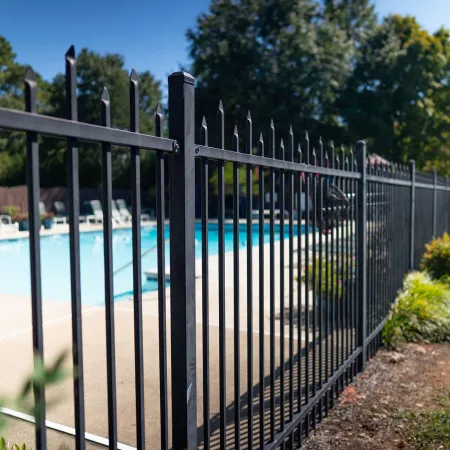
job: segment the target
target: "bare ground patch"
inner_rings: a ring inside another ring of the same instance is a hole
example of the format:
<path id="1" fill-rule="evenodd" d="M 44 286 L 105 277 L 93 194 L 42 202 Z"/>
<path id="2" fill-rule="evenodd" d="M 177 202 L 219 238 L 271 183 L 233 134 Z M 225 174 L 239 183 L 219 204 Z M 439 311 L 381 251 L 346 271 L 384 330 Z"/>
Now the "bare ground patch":
<path id="1" fill-rule="evenodd" d="M 425 449 L 429 450 L 436 449 L 450 450 L 450 426 L 448 437 L 444 436 L 443 443 L 420 444 L 415 434 L 428 426 L 428 415 L 442 414 L 445 422 L 447 412 L 442 413 L 441 395 L 448 396 L 449 401 L 448 406 L 450 412 L 450 344 L 419 345 L 409 344 L 399 353 L 382 350 L 368 363 L 366 371 L 358 377 L 354 383 L 346 388 L 338 404 L 318 427 L 302 448 L 309 450 L 332 450 L 347 449 L 354 450 Z M 438 426 L 445 426 L 440 423 L 438 417 Z"/>

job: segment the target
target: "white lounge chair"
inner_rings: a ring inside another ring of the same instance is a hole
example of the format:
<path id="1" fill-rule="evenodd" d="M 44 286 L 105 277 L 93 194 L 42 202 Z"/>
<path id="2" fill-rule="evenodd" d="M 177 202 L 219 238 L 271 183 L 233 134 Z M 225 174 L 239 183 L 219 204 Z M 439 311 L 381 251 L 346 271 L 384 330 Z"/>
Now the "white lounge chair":
<path id="1" fill-rule="evenodd" d="M 91 222 L 93 216 L 94 219 L 94 223 L 103 223 L 103 211 L 101 203 L 99 200 L 92 200 L 88 202 L 90 206 L 92 211 L 92 215 L 87 217 L 87 222 Z M 112 212 L 111 210 L 112 218 L 112 222 L 119 225 L 124 223 L 122 219 L 121 220 L 120 214 L 116 209 L 115 211 L 112 205 Z"/>
<path id="2" fill-rule="evenodd" d="M 68 222 L 67 218 L 68 219 L 66 210 L 64 202 L 60 201 L 55 201 L 54 204 L 55 215 L 54 219 L 54 223 L 57 224 L 67 224 Z"/>
<path id="3" fill-rule="evenodd" d="M 9 232 L 18 231 L 19 227 L 19 223 L 13 223 L 11 217 L 8 215 L 0 215 L 0 231 L 3 232 Z"/>
<path id="4" fill-rule="evenodd" d="M 126 222 L 130 221 L 132 220 L 132 216 L 129 211 L 127 207 L 126 203 L 124 199 L 118 199 L 116 200 L 115 200 L 118 209 L 121 215 L 122 219 Z M 144 213 L 145 214 L 141 214 L 141 221 L 144 222 L 148 222 L 150 221 L 150 217 L 149 215 Z"/>

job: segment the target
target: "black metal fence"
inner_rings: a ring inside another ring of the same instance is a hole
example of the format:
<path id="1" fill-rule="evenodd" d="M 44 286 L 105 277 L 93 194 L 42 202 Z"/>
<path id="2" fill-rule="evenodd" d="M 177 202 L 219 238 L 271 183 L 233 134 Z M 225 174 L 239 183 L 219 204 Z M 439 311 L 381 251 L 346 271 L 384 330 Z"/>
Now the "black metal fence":
<path id="1" fill-rule="evenodd" d="M 255 449 L 297 448 L 333 405 L 338 395 L 379 348 L 382 328 L 406 271 L 417 267 L 425 242 L 448 229 L 450 196 L 446 180 L 416 172 L 414 165 L 369 166 L 364 141 L 356 142 L 356 151 L 311 143 L 309 137 L 277 136 L 274 124 L 255 137 L 250 113 L 246 119 L 244 140 L 235 129 L 230 148 L 225 148 L 225 112 L 221 103 L 217 112 L 217 136 L 209 137 L 207 123 L 195 124 L 194 77 L 181 72 L 169 76 L 169 139 L 163 137 L 163 117 L 159 107 L 155 113 L 156 136 L 139 134 L 139 82 L 133 71 L 130 80 L 130 132 L 111 128 L 110 101 L 106 88 L 101 95 L 102 126 L 77 122 L 76 63 L 73 48 L 66 55 L 66 89 L 69 111 L 66 119 L 42 116 L 36 113 L 36 78 L 30 68 L 25 76 L 26 112 L 0 109 L 0 128 L 26 131 L 29 204 L 33 334 L 34 351 L 43 356 L 43 344 L 39 220 L 39 134 L 66 138 L 68 150 L 73 363 L 78 372 L 74 382 L 76 449 L 85 449 L 85 421 L 80 276 L 80 259 L 78 142 L 85 141 L 101 143 L 103 189 L 106 343 L 108 392 L 108 448 L 117 449 L 117 415 L 111 204 L 111 145 L 130 148 L 131 166 L 136 418 L 136 448 L 150 448 L 145 434 L 144 361 L 142 298 L 141 234 L 140 152 L 153 151 L 156 155 L 159 334 L 160 426 L 160 449 L 212 448 Z M 201 185 L 201 265 L 196 266 L 195 233 L 196 179 Z M 45 407 L 36 424 L 36 449 L 46 449 Z M 225 208 L 227 164 L 232 166 L 232 213 L 229 219 Z M 170 288 L 165 282 L 165 228 L 170 226 Z M 346 202 L 338 206 L 327 197 L 331 184 L 345 194 Z M 217 191 L 217 216 L 209 217 L 210 194 Z M 45 405 L 45 390 L 35 387 L 36 400 Z M 240 198 L 245 197 L 246 218 L 239 217 Z M 201 142 L 195 143 L 196 127 L 201 128 Z M 166 315 L 166 300 L 170 298 L 170 319 Z M 201 329 L 201 342 L 196 342 L 197 328 Z M 245 172 L 245 184 L 241 182 L 240 171 Z M 165 181 L 166 163 L 171 172 Z"/>

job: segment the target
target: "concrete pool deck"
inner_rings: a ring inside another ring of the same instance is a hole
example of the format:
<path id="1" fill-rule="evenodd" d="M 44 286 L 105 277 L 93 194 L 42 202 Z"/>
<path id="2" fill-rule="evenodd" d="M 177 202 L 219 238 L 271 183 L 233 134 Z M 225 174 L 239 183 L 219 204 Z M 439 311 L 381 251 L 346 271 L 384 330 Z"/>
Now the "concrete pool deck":
<path id="1" fill-rule="evenodd" d="M 21 388 L 23 378 L 32 371 L 31 307 L 29 297 L 0 295 L 0 360 L 6 369 L 0 372 L 0 394 L 13 395 Z M 99 436 L 107 437 L 107 398 L 105 330 L 105 310 L 103 306 L 82 306 L 86 423 L 86 431 Z M 135 429 L 133 302 L 126 300 L 115 303 L 115 319 L 118 437 L 120 442 L 135 447 Z M 147 449 L 160 449 L 159 374 L 158 293 L 152 292 L 143 295 L 144 366 Z M 254 247 L 252 252 L 253 260 L 253 272 L 248 275 L 246 264 L 246 247 L 241 250 L 239 256 L 240 330 L 241 374 L 240 389 L 243 413 L 242 427 L 244 427 L 247 396 L 247 281 L 252 279 L 253 295 L 253 349 L 254 392 L 259 380 L 259 247 Z M 219 374 L 218 351 L 219 346 L 218 269 L 218 255 L 209 257 L 210 402 L 213 437 L 217 435 L 217 417 L 219 409 Z M 43 300 L 45 361 L 50 364 L 63 349 L 71 351 L 71 304 Z M 228 420 L 232 421 L 234 404 L 234 298 L 233 253 L 225 253 L 225 292 L 227 408 Z M 57 400 L 47 411 L 47 419 L 74 428 L 72 380 L 68 378 L 62 384 L 48 390 L 47 398 Z M 200 429 L 203 421 L 202 402 L 202 321 L 201 260 L 196 261 L 196 284 L 197 360 L 198 371 L 197 382 L 198 425 Z M 265 264 L 264 275 L 265 376 L 269 376 L 269 327 L 270 323 L 269 304 L 269 244 L 264 245 Z M 8 426 L 4 433 L 6 438 L 34 446 L 34 430 L 32 425 L 17 419 L 8 419 Z M 279 351 L 280 329 L 280 241 L 275 243 L 275 337 L 277 353 Z M 74 449 L 74 438 L 49 430 L 48 448 L 57 449 L 62 444 Z M 170 419 L 170 286 L 166 289 L 167 299 L 168 389 Z M 289 276 L 288 241 L 286 239 L 284 268 L 285 286 L 285 308 L 288 308 Z M 297 282 L 294 282 L 294 310 L 305 310 L 306 289 L 301 284 L 302 302 L 298 304 Z M 294 277 L 297 273 L 297 238 L 294 238 Z M 294 354 L 298 353 L 297 342 L 298 327 L 294 325 Z M 284 319 L 285 339 L 289 336 L 288 325 Z M 289 361 L 288 346 L 286 344 L 285 363 Z M 105 448 L 96 444 L 89 444 L 87 448 Z M 308 292 L 310 310 L 312 306 L 312 293 Z M 303 329 L 301 340 L 304 349 L 305 334 Z M 70 356 L 67 362 L 68 368 L 72 366 Z M 277 368 L 281 358 L 276 354 Z M 230 437 L 229 449 L 234 447 Z M 309 338 L 314 339 L 310 331 Z"/>

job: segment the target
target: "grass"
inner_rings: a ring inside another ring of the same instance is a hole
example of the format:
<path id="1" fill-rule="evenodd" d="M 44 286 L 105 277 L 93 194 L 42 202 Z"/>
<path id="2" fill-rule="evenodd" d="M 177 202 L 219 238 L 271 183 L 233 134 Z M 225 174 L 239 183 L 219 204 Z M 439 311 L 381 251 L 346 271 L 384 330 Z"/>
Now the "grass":
<path id="1" fill-rule="evenodd" d="M 420 412 L 400 412 L 396 418 L 402 420 L 405 425 L 405 437 L 408 444 L 412 450 L 433 450 L 450 449 L 450 390 L 446 390 L 434 399 L 435 407 L 431 410 Z"/>

